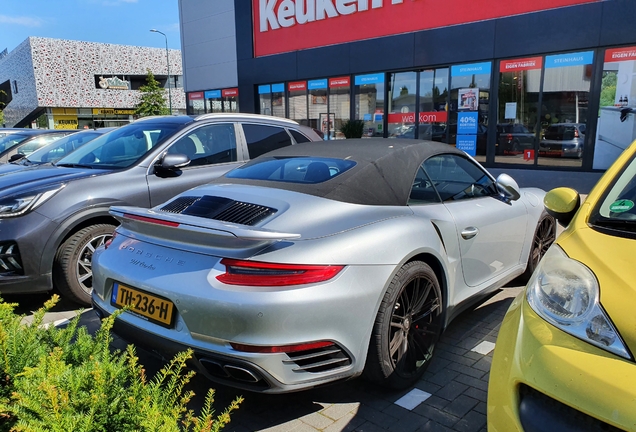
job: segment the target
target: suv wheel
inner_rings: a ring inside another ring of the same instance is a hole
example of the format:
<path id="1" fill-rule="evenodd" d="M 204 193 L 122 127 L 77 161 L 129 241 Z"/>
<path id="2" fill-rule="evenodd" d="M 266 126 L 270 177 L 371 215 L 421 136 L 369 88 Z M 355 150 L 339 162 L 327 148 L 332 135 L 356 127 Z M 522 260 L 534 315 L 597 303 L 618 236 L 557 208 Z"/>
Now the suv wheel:
<path id="1" fill-rule="evenodd" d="M 54 284 L 62 295 L 77 303 L 87 306 L 91 306 L 92 280 L 92 271 L 91 260 L 94 251 L 112 237 L 115 226 L 110 224 L 98 224 L 83 228 L 72 235 L 59 247 L 54 260 L 53 276 Z"/>

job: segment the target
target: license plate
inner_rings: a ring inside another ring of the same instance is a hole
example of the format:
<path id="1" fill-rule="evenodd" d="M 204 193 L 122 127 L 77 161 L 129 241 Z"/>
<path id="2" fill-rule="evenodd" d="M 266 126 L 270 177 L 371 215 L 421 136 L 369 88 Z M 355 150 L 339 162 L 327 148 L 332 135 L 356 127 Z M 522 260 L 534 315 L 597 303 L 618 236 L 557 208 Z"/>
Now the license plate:
<path id="1" fill-rule="evenodd" d="M 152 322 L 159 324 L 166 327 L 171 327 L 173 323 L 174 313 L 174 304 L 169 300 L 118 283 L 114 283 L 111 300 L 111 304 L 119 308 L 127 306 L 132 306 L 130 311 L 147 319 Z"/>

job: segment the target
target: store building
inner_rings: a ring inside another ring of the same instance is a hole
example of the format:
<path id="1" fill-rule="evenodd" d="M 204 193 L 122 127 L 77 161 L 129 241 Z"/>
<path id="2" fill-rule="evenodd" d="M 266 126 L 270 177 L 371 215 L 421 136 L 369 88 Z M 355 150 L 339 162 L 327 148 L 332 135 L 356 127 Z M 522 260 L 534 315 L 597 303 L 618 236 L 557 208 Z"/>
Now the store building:
<path id="1" fill-rule="evenodd" d="M 385 0 L 218 0 L 212 3 L 179 1 L 183 62 L 188 113 L 236 110 L 288 117 L 324 131 L 327 139 L 340 138 L 339 127 L 347 118 L 365 121 L 365 136 L 424 138 L 445 142 L 466 150 L 487 166 L 506 166 L 586 171 L 603 170 L 636 138 L 636 33 L 633 22 L 636 12 L 636 0 Z"/>
<path id="2" fill-rule="evenodd" d="M 6 127 L 27 127 L 31 125 L 44 128 L 85 128 L 123 125 L 133 120 L 134 108 L 139 99 L 139 87 L 146 84 L 147 70 L 151 71 L 162 86 L 169 89 L 172 111 L 185 113 L 185 98 L 182 81 L 181 51 L 175 50 L 34 37 L 29 37 L 12 51 L 0 58 L 0 89 L 5 93 L 1 99 L 6 105 L 3 110 Z"/>

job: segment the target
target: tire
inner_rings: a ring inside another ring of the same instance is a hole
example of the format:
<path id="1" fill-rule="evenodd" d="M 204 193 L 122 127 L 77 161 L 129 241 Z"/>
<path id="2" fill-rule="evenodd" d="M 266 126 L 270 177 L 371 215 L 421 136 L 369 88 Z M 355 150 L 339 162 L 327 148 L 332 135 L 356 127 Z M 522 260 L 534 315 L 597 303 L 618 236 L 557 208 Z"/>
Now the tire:
<path id="1" fill-rule="evenodd" d="M 443 305 L 440 287 L 436 275 L 429 265 L 420 261 L 414 261 L 404 265 L 395 275 L 381 303 L 373 328 L 363 377 L 369 380 L 391 388 L 402 389 L 411 386 L 420 379 L 430 363 L 434 349 L 442 331 Z"/>
<path id="2" fill-rule="evenodd" d="M 543 257 L 548 249 L 554 242 L 556 238 L 556 232 L 557 228 L 555 219 L 544 211 L 537 225 L 525 272 L 515 280 L 521 284 L 527 284 L 542 257 Z"/>
<path id="3" fill-rule="evenodd" d="M 55 286 L 64 297 L 79 304 L 87 306 L 91 306 L 92 276 L 91 259 L 94 251 L 97 247 L 103 245 L 111 236 L 116 227 L 110 224 L 98 224 L 86 227 L 76 232 L 60 245 L 55 256 L 53 270 L 53 278 Z"/>

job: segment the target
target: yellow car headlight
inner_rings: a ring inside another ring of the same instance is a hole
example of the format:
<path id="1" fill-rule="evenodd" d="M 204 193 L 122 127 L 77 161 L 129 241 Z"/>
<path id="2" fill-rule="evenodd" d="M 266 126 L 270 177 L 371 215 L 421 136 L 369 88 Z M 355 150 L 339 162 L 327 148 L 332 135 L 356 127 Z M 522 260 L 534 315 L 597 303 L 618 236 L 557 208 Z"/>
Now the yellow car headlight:
<path id="1" fill-rule="evenodd" d="M 555 244 L 546 253 L 528 284 L 526 293 L 528 301 L 533 310 L 545 320 L 562 330 L 580 339 L 625 358 L 632 359 L 630 354 L 611 321 L 600 304 L 599 297 L 599 284 L 593 272 L 586 266 L 580 262 L 569 258 L 561 248 Z"/>

